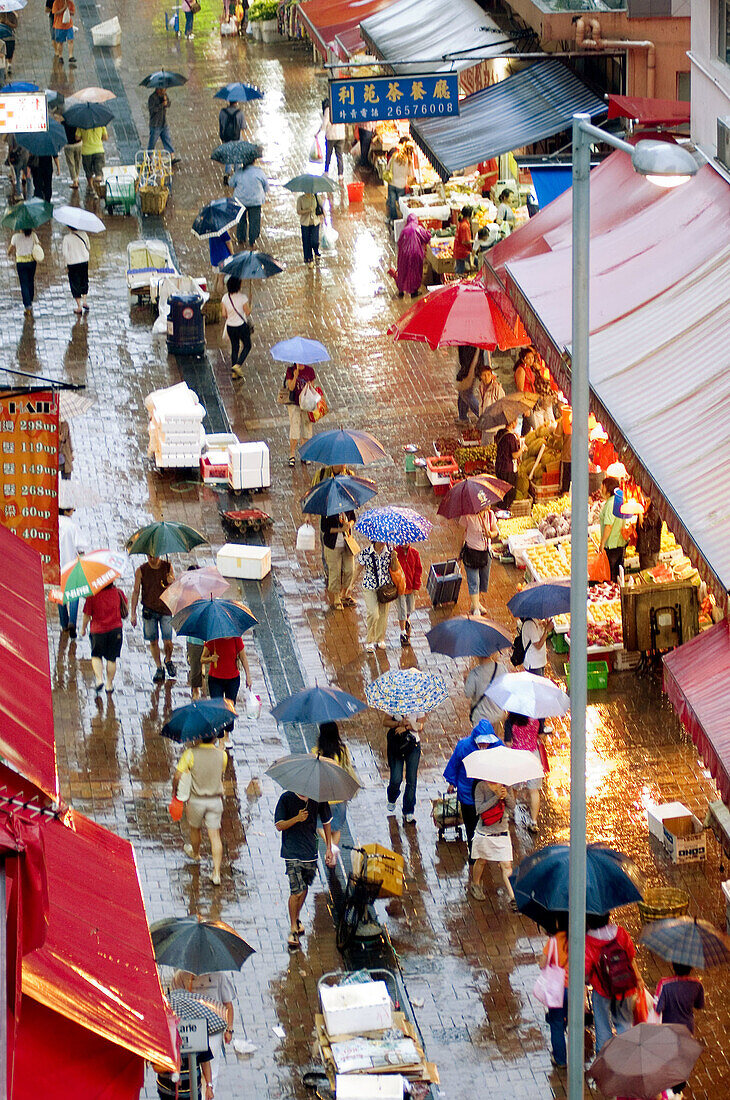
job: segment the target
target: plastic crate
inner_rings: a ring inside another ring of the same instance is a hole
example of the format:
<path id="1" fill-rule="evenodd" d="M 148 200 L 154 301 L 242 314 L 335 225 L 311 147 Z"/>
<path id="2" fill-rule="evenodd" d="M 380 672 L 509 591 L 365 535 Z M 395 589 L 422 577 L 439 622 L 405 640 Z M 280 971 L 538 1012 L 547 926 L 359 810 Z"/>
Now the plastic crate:
<path id="1" fill-rule="evenodd" d="M 594 661 L 588 663 L 587 686 L 588 690 L 603 690 L 607 689 L 608 683 L 608 675 L 609 669 L 606 661 Z M 570 663 L 566 663 L 565 669 L 566 681 L 566 688 L 570 688 Z"/>
<path id="2" fill-rule="evenodd" d="M 434 607 L 447 603 L 454 603 L 458 601 L 462 579 L 457 559 L 451 559 L 445 562 L 435 563 L 430 566 L 427 582 L 427 591 Z"/>
<path id="3" fill-rule="evenodd" d="M 130 176 L 110 176 L 106 179 L 105 204 L 108 213 L 116 206 L 121 206 L 125 214 L 130 214 L 135 204 L 136 199 L 135 182 L 134 178 Z"/>
<path id="4" fill-rule="evenodd" d="M 371 884 L 380 883 L 379 897 L 399 897 L 403 895 L 405 862 L 403 856 L 396 853 L 377 843 L 361 845 L 361 850 L 355 849 L 352 854 L 352 873 Z"/>
<path id="5" fill-rule="evenodd" d="M 550 637 L 552 643 L 553 649 L 556 654 L 565 654 L 570 651 L 570 647 L 564 635 L 556 633 L 552 633 Z"/>

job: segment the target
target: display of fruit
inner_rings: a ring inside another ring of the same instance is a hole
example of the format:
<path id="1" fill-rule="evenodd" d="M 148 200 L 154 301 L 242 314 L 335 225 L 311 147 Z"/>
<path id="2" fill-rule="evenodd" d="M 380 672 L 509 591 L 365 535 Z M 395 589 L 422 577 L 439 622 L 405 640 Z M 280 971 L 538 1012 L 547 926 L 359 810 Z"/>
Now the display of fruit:
<path id="1" fill-rule="evenodd" d="M 623 637 L 621 622 L 614 623 L 607 625 L 596 625 L 589 622 L 587 630 L 587 643 L 589 647 L 611 648 L 623 645 Z M 570 634 L 568 633 L 565 637 L 570 644 Z"/>
<path id="2" fill-rule="evenodd" d="M 475 427 L 469 426 L 463 428 L 461 431 L 461 442 L 481 442 L 481 430 Z"/>
<path id="3" fill-rule="evenodd" d="M 511 517 L 498 520 L 498 527 L 500 536 L 505 542 L 509 537 L 534 529 L 534 524 L 532 519 L 529 515 L 522 517 Z"/>
<path id="4" fill-rule="evenodd" d="M 546 539 L 552 539 L 558 537 L 570 535 L 571 526 L 570 521 L 571 513 L 568 511 L 561 514 L 554 512 L 549 513 L 546 517 L 537 524 L 538 529 Z"/>
<path id="5" fill-rule="evenodd" d="M 454 455 L 456 462 L 456 452 L 459 446 L 458 441 L 455 437 L 438 436 L 434 443 L 435 452 L 439 455 Z"/>
<path id="6" fill-rule="evenodd" d="M 454 459 L 460 468 L 464 468 L 465 463 L 470 463 L 470 473 L 475 472 L 471 464 L 478 463 L 484 465 L 484 472 L 493 471 L 496 457 L 496 445 L 494 443 L 487 446 L 458 447 L 453 451 Z"/>
<path id="7" fill-rule="evenodd" d="M 560 538 L 557 544 L 566 562 L 569 574 L 572 560 L 572 550 L 570 538 Z M 589 555 L 593 552 L 593 548 L 591 540 L 589 538 L 587 547 Z"/>
<path id="8" fill-rule="evenodd" d="M 620 587 L 618 583 L 608 582 L 603 582 L 596 584 L 590 585 L 588 591 L 588 602 L 620 600 Z"/>
<path id="9" fill-rule="evenodd" d="M 588 621 L 598 625 L 606 624 L 616 622 L 621 622 L 621 604 L 620 599 L 608 601 L 604 600 L 589 603 L 587 609 Z"/>
<path id="10" fill-rule="evenodd" d="M 433 254 L 437 259 L 444 260 L 453 258 L 453 238 L 435 238 L 431 237 L 430 247 Z"/>
<path id="11" fill-rule="evenodd" d="M 679 549 L 679 546 L 673 534 L 670 532 L 665 523 L 662 526 L 660 552 L 663 553 L 670 553 Z"/>
<path id="12" fill-rule="evenodd" d="M 568 493 L 556 499 L 545 502 L 536 502 L 533 507 L 532 512 L 534 522 L 539 529 L 539 524 L 551 515 L 557 515 L 570 520 L 571 499 Z"/>
<path id="13" fill-rule="evenodd" d="M 531 570 L 538 580 L 568 577 L 565 562 L 556 545 L 528 547 L 523 553 L 530 566 Z"/>

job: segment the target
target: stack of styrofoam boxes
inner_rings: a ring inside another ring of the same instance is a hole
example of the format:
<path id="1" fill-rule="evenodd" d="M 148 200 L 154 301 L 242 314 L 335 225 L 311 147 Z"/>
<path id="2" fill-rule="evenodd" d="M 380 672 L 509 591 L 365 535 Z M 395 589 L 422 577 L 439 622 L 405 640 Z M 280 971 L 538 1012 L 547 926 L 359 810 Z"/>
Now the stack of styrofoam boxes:
<path id="1" fill-rule="evenodd" d="M 184 381 L 174 386 L 153 392 L 144 400 L 150 419 L 148 427 L 149 435 L 148 455 L 153 456 L 158 468 L 173 467 L 198 468 L 205 434 L 201 424 L 206 412 L 196 393 L 189 388 Z"/>
<path id="2" fill-rule="evenodd" d="M 261 489 L 270 487 L 270 461 L 269 448 L 265 442 L 245 442 L 231 445 L 227 447 L 228 459 L 228 483 L 233 490 Z"/>
<path id="3" fill-rule="evenodd" d="M 228 453 L 227 448 L 231 445 L 235 445 L 239 442 L 238 437 L 231 433 L 220 433 L 216 434 L 206 434 L 203 451 L 200 460 L 200 469 L 203 482 L 210 484 L 228 484 Z"/>

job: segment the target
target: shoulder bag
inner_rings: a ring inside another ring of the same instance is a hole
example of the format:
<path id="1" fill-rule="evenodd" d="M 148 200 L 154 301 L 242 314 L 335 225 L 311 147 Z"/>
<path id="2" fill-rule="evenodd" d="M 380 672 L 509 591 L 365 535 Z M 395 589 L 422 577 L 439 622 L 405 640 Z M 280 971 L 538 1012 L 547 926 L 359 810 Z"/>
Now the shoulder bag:
<path id="1" fill-rule="evenodd" d="M 285 376 L 284 382 L 278 393 L 277 400 L 279 404 L 297 404 L 294 394 L 294 389 L 290 390 L 287 385 L 287 380 Z"/>
<path id="2" fill-rule="evenodd" d="M 540 971 L 533 988 L 534 996 L 548 1008 L 561 1008 L 564 1002 L 565 984 L 565 969 L 558 965 L 558 957 L 557 942 L 555 937 L 550 937 L 546 966 Z"/>
<path id="3" fill-rule="evenodd" d="M 397 726 L 392 729 L 391 734 L 391 749 L 397 759 L 404 760 L 408 757 L 418 743 L 418 739 L 411 729 L 404 726 Z"/>
<path id="4" fill-rule="evenodd" d="M 120 602 L 120 615 L 123 620 L 127 619 L 129 614 L 129 607 L 127 598 L 125 594 L 120 590 L 118 590 L 119 594 Z"/>
<path id="5" fill-rule="evenodd" d="M 38 241 L 33 245 L 32 252 L 32 257 L 33 261 L 38 262 L 42 262 L 45 257 L 45 253 L 42 247 Z"/>
<path id="6" fill-rule="evenodd" d="M 405 594 L 406 590 L 406 577 L 396 553 L 393 551 L 391 554 L 390 573 L 391 579 L 395 585 L 397 590 L 397 595 L 401 596 Z"/>
<path id="7" fill-rule="evenodd" d="M 382 604 L 387 604 L 392 602 L 397 598 L 398 592 L 396 585 L 391 578 L 386 581 L 375 588 L 377 601 Z M 373 571 L 377 582 L 379 579 L 378 558 L 374 550 L 370 547 L 369 552 L 371 558 Z"/>

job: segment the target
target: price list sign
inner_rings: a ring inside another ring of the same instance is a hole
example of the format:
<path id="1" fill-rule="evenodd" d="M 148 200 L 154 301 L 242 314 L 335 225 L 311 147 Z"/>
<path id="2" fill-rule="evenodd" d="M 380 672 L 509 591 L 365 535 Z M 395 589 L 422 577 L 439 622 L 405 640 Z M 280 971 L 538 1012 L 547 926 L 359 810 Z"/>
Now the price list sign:
<path id="1" fill-rule="evenodd" d="M 57 392 L 43 390 L 26 391 L 0 391 L 0 522 L 36 549 L 41 556 L 45 583 L 58 584 L 60 578 L 58 532 L 58 454 L 59 400 Z"/>

